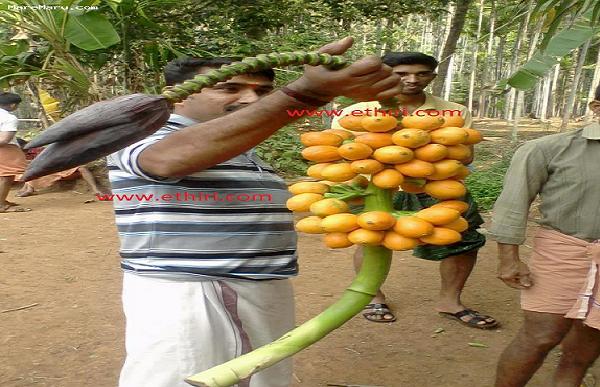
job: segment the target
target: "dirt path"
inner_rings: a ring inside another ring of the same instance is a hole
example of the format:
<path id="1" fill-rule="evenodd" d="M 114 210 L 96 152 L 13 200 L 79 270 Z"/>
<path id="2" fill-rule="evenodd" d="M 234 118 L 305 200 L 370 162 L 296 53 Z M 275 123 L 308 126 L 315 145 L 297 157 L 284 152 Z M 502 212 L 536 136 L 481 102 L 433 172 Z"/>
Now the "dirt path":
<path id="1" fill-rule="evenodd" d="M 118 241 L 110 203 L 104 202 L 82 203 L 92 195 L 69 192 L 49 193 L 20 200 L 24 204 L 33 208 L 32 213 L 0 214 L 0 311 L 35 304 L 27 309 L 0 313 L 0 387 L 42 386 L 61 387 L 95 386 L 100 387 L 115 387 L 123 355 L 123 320 L 120 303 L 121 274 L 118 263 Z M 513 336 L 520 322 L 517 292 L 510 290 L 495 279 L 495 246 L 491 242 L 481 251 L 481 258 L 467 286 L 465 300 L 469 306 L 494 315 L 504 324 L 501 330 L 486 332 L 468 328 L 437 316 L 433 309 L 438 289 L 437 264 L 412 258 L 409 254 L 396 254 L 385 289 L 398 316 L 398 321 L 391 324 L 373 324 L 358 316 L 314 346 L 295 357 L 295 386 L 316 386 L 355 384 L 392 387 L 408 386 L 433 387 L 491 386 L 496 361 L 501 351 Z M 336 299 L 352 278 L 350 250 L 327 250 L 316 236 L 302 235 L 300 240 L 301 274 L 295 281 L 298 322 L 302 322 L 315 315 Z M 552 353 L 544 367 L 529 386 L 548 386 L 552 365 L 556 363 L 557 353 Z M 468 346 L 474 342 L 485 344 L 486 348 Z M 441 327 L 442 333 L 434 334 Z"/>

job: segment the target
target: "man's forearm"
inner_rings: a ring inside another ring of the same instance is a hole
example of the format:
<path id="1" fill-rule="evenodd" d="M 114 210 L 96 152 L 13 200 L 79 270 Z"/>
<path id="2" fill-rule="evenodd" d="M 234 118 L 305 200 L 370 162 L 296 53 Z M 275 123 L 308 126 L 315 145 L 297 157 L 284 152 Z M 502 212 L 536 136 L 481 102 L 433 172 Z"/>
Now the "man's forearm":
<path id="1" fill-rule="evenodd" d="M 205 169 L 230 159 L 252 148 L 266 139 L 279 129 L 298 118 L 288 114 L 287 110 L 294 109 L 314 109 L 279 91 L 275 91 L 249 106 L 216 119 L 188 127 L 166 137 L 142 152 L 139 159 L 139 164 L 144 171 L 160 176 L 182 176 Z"/>

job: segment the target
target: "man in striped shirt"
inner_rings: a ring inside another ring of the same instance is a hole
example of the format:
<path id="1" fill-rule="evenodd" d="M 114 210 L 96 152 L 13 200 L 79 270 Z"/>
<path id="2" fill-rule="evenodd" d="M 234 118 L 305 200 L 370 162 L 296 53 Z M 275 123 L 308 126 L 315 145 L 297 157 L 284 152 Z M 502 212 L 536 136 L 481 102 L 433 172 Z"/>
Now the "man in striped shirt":
<path id="1" fill-rule="evenodd" d="M 293 293 L 288 279 L 298 273 L 296 242 L 292 214 L 284 207 L 289 195 L 283 181 L 252 152 L 252 148 L 294 119 L 286 110 L 311 108 L 325 104 L 338 94 L 360 100 L 385 99 L 397 94 L 397 76 L 377 58 L 369 57 L 338 71 L 308 66 L 303 76 L 286 87 L 273 92 L 273 71 L 265 71 L 238 76 L 189 97 L 176 105 L 168 123 L 153 135 L 114 154 L 109 157 L 110 178 L 115 195 L 132 199 L 114 201 L 117 225 L 121 241 L 122 267 L 124 271 L 123 301 L 126 318 L 126 358 L 120 378 L 120 387 L 183 387 L 185 378 L 273 341 L 294 327 Z M 230 61 L 214 58 L 210 60 L 183 60 L 169 64 L 164 72 L 167 84 L 177 83 Z M 292 362 L 284 361 L 242 382 L 240 386 L 263 387 L 290 386 Z M 350 38 L 322 47 L 321 52 L 340 55 L 351 46 Z"/>

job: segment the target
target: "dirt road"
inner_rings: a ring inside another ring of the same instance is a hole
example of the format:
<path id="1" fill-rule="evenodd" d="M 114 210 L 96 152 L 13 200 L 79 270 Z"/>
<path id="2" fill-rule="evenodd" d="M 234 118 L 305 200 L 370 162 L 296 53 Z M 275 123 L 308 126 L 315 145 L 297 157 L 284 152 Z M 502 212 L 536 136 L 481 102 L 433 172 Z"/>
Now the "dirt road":
<path id="1" fill-rule="evenodd" d="M 68 192 L 48 193 L 19 200 L 35 210 L 28 213 L 0 214 L 0 311 L 22 307 L 26 309 L 0 313 L 0 387 L 44 386 L 59 387 L 115 387 L 124 352 L 123 335 L 124 323 L 120 303 L 121 274 L 119 268 L 118 241 L 110 202 L 82 203 L 93 196 Z M 467 285 L 464 300 L 468 306 L 493 315 L 504 324 L 496 331 L 479 331 L 439 317 L 433 310 L 438 288 L 438 264 L 416 259 L 409 254 L 397 253 L 385 288 L 399 321 L 389 324 L 376 324 L 357 317 L 314 346 L 295 356 L 295 386 L 317 386 L 356 384 L 391 387 L 436 387 L 491 386 L 496 361 L 501 351 L 514 335 L 520 321 L 517 292 L 509 289 L 495 279 L 495 248 L 492 242 L 482 249 L 480 261 Z M 302 235 L 300 241 L 301 273 L 295 282 L 298 324 L 315 315 L 335 300 L 352 278 L 350 250 L 327 250 L 316 236 Z M 556 363 L 557 353 L 551 353 L 546 364 L 530 385 L 536 387 L 548 386 L 552 367 Z M 468 343 L 480 343 L 486 347 L 471 347 Z"/>

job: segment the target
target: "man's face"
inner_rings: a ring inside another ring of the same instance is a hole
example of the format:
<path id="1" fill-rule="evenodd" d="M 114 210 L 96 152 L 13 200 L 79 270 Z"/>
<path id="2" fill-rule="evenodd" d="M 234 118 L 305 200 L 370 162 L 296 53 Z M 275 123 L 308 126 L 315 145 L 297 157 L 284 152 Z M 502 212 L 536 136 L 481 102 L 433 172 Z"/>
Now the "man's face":
<path id="1" fill-rule="evenodd" d="M 596 100 L 595 100 L 591 102 L 590 102 L 589 106 L 591 111 L 592 111 L 600 123 L 600 101 Z"/>
<path id="2" fill-rule="evenodd" d="M 429 66 L 418 64 L 413 64 L 409 65 L 398 65 L 393 67 L 393 72 L 401 77 L 400 78 L 401 94 L 410 95 L 420 94 L 435 78 L 437 74 L 428 67 Z"/>
<path id="3" fill-rule="evenodd" d="M 225 82 L 221 82 L 210 88 L 205 88 L 201 92 L 192 95 L 182 102 L 175 104 L 175 108 L 174 112 L 201 122 L 208 121 L 220 117 L 240 108 L 244 107 L 256 101 L 273 90 L 273 82 L 263 75 L 253 74 L 238 75 Z M 198 73 L 203 73 L 209 70 L 209 68 L 204 68 Z"/>
<path id="4" fill-rule="evenodd" d="M 2 105 L 0 107 L 7 111 L 13 111 L 17 109 L 18 108 L 18 104 L 16 103 L 12 103 L 14 104 Z"/>

